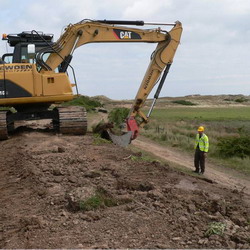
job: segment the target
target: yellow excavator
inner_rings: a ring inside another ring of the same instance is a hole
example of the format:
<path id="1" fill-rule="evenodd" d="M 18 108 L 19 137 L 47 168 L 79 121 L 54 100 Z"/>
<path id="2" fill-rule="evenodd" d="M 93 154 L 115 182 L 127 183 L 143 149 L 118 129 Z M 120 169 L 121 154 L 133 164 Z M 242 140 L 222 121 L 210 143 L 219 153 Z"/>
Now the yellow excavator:
<path id="1" fill-rule="evenodd" d="M 22 120 L 52 119 L 55 130 L 63 134 L 67 134 L 84 135 L 87 130 L 87 125 L 86 110 L 82 107 L 76 106 L 72 107 L 68 107 L 56 105 L 52 108 L 51 104 L 59 104 L 73 99 L 75 96 L 73 88 L 78 92 L 76 81 L 72 84 L 69 79 L 68 70 L 71 69 L 75 78 L 74 70 L 70 64 L 75 50 L 82 45 L 90 43 L 104 43 L 108 42 L 123 43 L 131 42 L 138 43 L 157 43 L 156 49 L 152 52 L 150 63 L 147 69 L 136 96 L 127 120 L 127 128 L 128 132 L 125 136 L 119 137 L 110 133 L 111 138 L 116 144 L 125 145 L 137 137 L 139 128 L 146 124 L 161 90 L 179 44 L 182 32 L 182 24 L 178 21 L 172 24 L 160 23 L 146 23 L 142 21 L 89 20 L 85 19 L 75 24 L 69 24 L 65 29 L 63 33 L 57 41 L 53 43 L 53 35 L 35 31 L 25 32 L 17 34 L 3 35 L 3 40 L 7 40 L 10 46 L 14 48 L 13 53 L 8 53 L 3 55 L 0 62 L 0 140 L 8 139 L 8 133 L 14 129 L 14 122 Z M 146 116 L 141 110 L 148 96 L 153 88 L 159 82 L 152 105 Z M 133 26 L 143 26 L 145 25 L 159 25 L 157 26 L 169 25 L 173 26 L 170 31 L 162 30 L 161 28 L 149 29 L 134 28 Z M 136 123 L 135 116 L 142 118 L 140 124 Z M 5 110 L 3 107 L 9 107 Z M 8 109 L 12 107 L 15 109 Z"/>

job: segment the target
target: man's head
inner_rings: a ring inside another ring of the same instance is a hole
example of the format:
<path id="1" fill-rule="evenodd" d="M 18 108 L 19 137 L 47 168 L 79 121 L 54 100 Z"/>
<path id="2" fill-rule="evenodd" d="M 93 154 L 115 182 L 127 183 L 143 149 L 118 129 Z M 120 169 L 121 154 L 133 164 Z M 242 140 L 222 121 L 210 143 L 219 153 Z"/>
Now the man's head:
<path id="1" fill-rule="evenodd" d="M 198 131 L 199 134 L 203 134 L 204 132 L 204 127 L 202 126 L 200 126 L 197 131 Z"/>

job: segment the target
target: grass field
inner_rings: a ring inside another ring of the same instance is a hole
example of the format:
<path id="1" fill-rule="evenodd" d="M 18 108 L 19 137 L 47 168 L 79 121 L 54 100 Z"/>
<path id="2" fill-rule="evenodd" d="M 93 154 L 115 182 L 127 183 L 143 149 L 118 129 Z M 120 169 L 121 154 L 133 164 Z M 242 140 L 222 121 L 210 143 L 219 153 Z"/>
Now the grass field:
<path id="1" fill-rule="evenodd" d="M 189 107 L 171 107 L 167 109 L 155 109 L 152 113 L 151 118 L 154 119 L 165 122 L 166 121 L 197 120 L 202 122 L 209 121 L 230 121 L 234 120 L 241 121 L 250 121 L 250 107 L 229 107 L 211 108 Z"/>
<path id="2" fill-rule="evenodd" d="M 219 151 L 218 143 L 221 139 L 229 136 L 234 137 L 245 135 L 249 137 L 250 131 L 250 107 L 223 107 L 217 108 L 181 107 L 172 107 L 165 109 L 155 109 L 152 114 L 149 122 L 142 133 L 148 137 L 169 146 L 176 147 L 191 153 L 194 151 L 194 140 L 197 128 L 201 125 L 205 127 L 205 132 L 209 137 L 210 144 L 209 157 L 211 158 L 219 164 L 223 164 L 224 166 L 233 168 L 250 175 L 250 158 L 247 156 L 242 158 L 232 155 L 232 157 L 223 157 Z"/>

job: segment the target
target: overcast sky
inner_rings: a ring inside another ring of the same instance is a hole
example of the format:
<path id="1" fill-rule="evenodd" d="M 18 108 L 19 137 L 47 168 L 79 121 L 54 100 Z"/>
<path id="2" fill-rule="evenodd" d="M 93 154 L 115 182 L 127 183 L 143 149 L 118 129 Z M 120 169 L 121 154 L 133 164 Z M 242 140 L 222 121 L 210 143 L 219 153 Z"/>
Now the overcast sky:
<path id="1" fill-rule="evenodd" d="M 13 0 L 0 0 L 1 7 L 0 24 L 1 33 L 18 33 L 24 31 L 35 30 L 54 34 L 54 42 L 58 39 L 64 27 L 71 23 L 75 23 L 83 19 L 142 20 L 146 22 L 159 22 L 172 23 L 178 20 L 182 22 L 183 30 L 182 38 L 171 68 L 160 96 L 182 96 L 196 94 L 208 95 L 227 94 L 239 94 L 250 95 L 250 0 L 121 0 L 35 0 L 27 0 L 23 1 Z M 77 49 L 74 54 L 72 65 L 75 69 L 80 93 L 90 96 L 105 95 L 113 99 L 131 99 L 135 96 L 150 60 L 150 56 L 157 44 L 136 43 L 114 44 L 101 43 L 99 44 L 88 44 Z M 6 41 L 2 41 L 0 48 L 1 54 L 12 51 L 6 45 Z M 151 96 L 155 93 L 154 89 Z"/>

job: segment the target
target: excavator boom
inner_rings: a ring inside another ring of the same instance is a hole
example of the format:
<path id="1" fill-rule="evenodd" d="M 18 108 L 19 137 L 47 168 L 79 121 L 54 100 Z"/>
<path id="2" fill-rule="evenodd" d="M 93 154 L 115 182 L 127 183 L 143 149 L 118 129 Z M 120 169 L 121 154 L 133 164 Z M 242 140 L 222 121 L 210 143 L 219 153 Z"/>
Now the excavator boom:
<path id="1" fill-rule="evenodd" d="M 71 24 L 67 26 L 64 32 L 58 40 L 54 43 L 52 47 L 47 50 L 41 51 L 37 56 L 40 62 L 44 53 L 52 52 L 48 59 L 42 64 L 43 71 L 48 70 L 54 70 L 64 61 L 70 60 L 72 56 L 75 49 L 85 44 L 92 43 L 124 43 L 133 42 L 140 43 L 144 42 L 155 43 L 159 43 L 165 41 L 169 41 L 170 37 L 167 31 L 164 31 L 159 28 L 155 29 L 142 29 L 120 26 L 114 25 L 117 23 L 124 24 L 142 24 L 142 21 L 106 21 L 108 20 L 100 21 L 88 21 L 84 20 L 74 25 Z"/>

